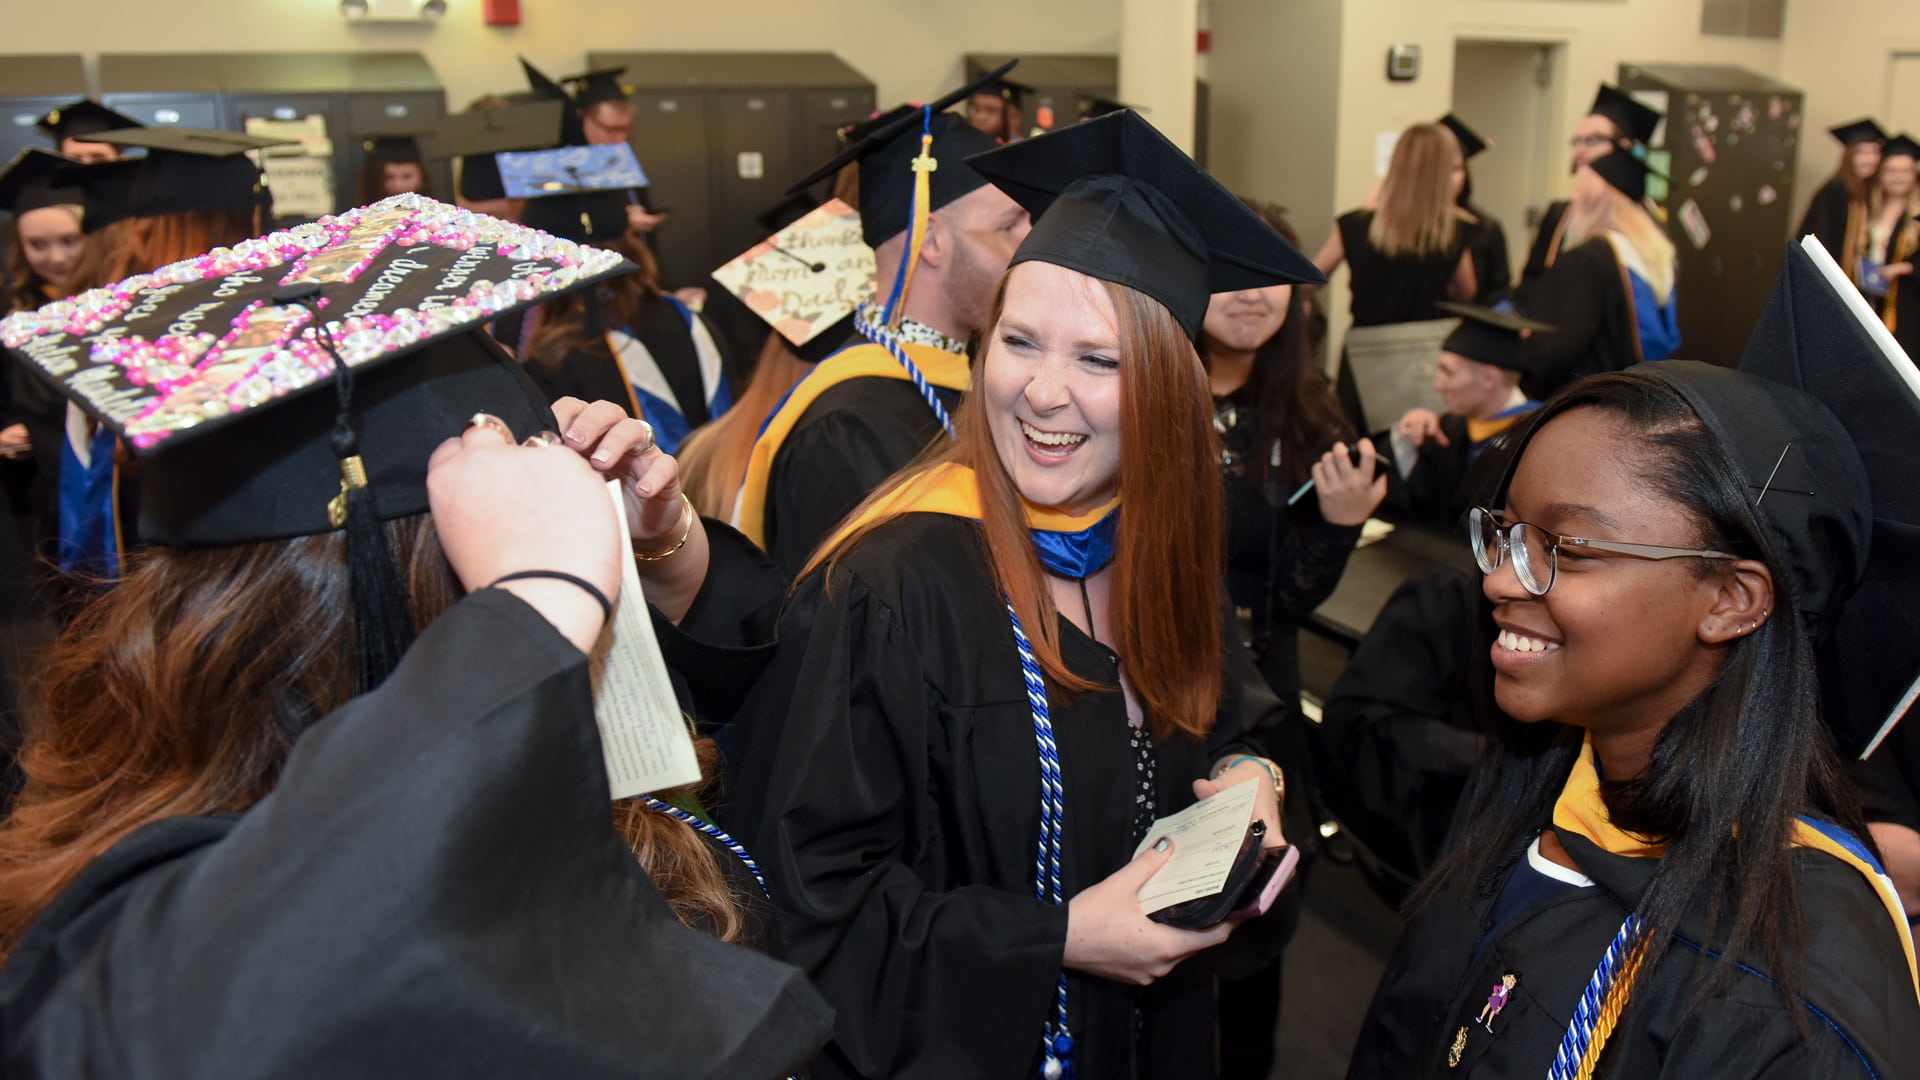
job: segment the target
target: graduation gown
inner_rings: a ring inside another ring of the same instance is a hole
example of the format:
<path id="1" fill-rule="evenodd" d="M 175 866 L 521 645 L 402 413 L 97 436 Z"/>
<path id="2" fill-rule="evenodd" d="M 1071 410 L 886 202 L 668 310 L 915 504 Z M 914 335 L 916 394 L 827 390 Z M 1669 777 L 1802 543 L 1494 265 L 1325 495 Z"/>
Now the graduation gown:
<path id="1" fill-rule="evenodd" d="M 1601 1054 L 1598 1074 L 1606 1077 L 1768 1080 L 1908 1076 L 1920 1058 L 1920 1010 L 1903 936 L 1870 876 L 1828 848 L 1799 847 L 1791 855 L 1807 920 L 1800 996 L 1810 1007 L 1811 1039 L 1801 1042 L 1762 957 L 1743 955 L 1726 989 L 1688 1010 L 1696 978 L 1718 961 L 1703 905 L 1679 919 L 1674 947 L 1637 989 Z M 1549 826 L 1593 887 L 1563 891 L 1525 907 L 1482 944 L 1496 899 L 1512 877 L 1533 835 L 1521 839 L 1493 877 L 1468 894 L 1445 893 L 1412 919 L 1382 978 L 1360 1034 L 1349 1078 L 1535 1079 L 1545 1076 L 1585 987 L 1611 940 L 1659 867 L 1656 856 L 1630 856 L 1568 819 L 1564 793 Z M 1477 1022 L 1489 992 L 1506 971 L 1518 972 L 1518 982 L 1489 1031 Z M 1593 777 L 1585 755 L 1574 771 Z"/>
<path id="2" fill-rule="evenodd" d="M 1034 1076 L 1062 965 L 1068 909 L 1036 898 L 1034 881 L 1041 789 L 1034 725 L 1010 624 L 975 522 L 946 514 L 908 513 L 875 528 L 833 568 L 800 580 L 785 614 L 775 657 L 742 716 L 744 747 L 729 750 L 734 825 L 767 870 L 789 959 L 803 966 L 837 1010 L 835 1038 L 814 1068 L 820 1077 L 1009 1078 Z M 1263 917 L 1144 990 L 1068 972 L 1072 1066 L 1079 1077 L 1208 1077 L 1214 1068 L 1212 973 L 1235 951 L 1249 965 L 1270 960 L 1275 943 L 1261 940 Z M 1078 695 L 1049 694 L 1064 788 L 1063 889 L 1069 898 L 1128 863 L 1137 787 L 1134 753 L 1114 655 L 1062 617 L 1058 627 L 1066 664 L 1103 688 Z M 1161 817 L 1194 802 L 1190 783 L 1281 715 L 1223 619 L 1229 664 L 1217 726 L 1206 739 L 1179 738 L 1156 746 L 1155 796 Z"/>
<path id="3" fill-rule="evenodd" d="M 661 1077 L 783 1077 L 825 1039 L 831 1014 L 794 968 L 679 925 L 614 829 L 584 656 L 528 606 L 502 590 L 471 594 L 427 628 L 386 683 L 319 722 L 295 744 L 276 789 L 244 814 L 162 820 L 131 835 L 85 869 L 32 924 L 0 974 L 0 1071 L 10 1077 Z"/>
<path id="4" fill-rule="evenodd" d="M 1539 407 L 1539 402 L 1530 400 L 1485 422 L 1448 413 L 1441 416 L 1440 426 L 1449 443 L 1442 446 L 1437 438 L 1424 441 L 1416 452 L 1411 470 L 1403 479 L 1395 468 L 1390 471 L 1388 496 L 1383 506 L 1386 516 L 1398 521 L 1420 522 L 1446 531 L 1459 527 L 1479 489 L 1472 481 L 1473 471 L 1489 449 L 1527 413 Z M 1401 444 L 1395 437 L 1396 454 Z"/>
<path id="5" fill-rule="evenodd" d="M 643 300 L 632 326 L 606 332 L 593 347 L 571 350 L 555 364 L 531 363 L 526 369 L 550 400 L 563 396 L 619 402 L 652 426 L 658 446 L 671 455 L 692 430 L 725 413 L 732 403 L 728 366 L 716 339 L 703 319 L 675 298 L 663 295 Z"/>
<path id="6" fill-rule="evenodd" d="M 816 547 L 865 497 L 944 434 L 938 420 L 922 394 L 885 347 L 862 340 L 823 360 L 794 387 L 768 420 L 751 455 L 734 523 L 772 555 L 776 564 L 790 576 L 798 576 Z M 911 343 L 904 348 L 926 376 L 951 415 L 970 379 L 969 361 L 964 354 Z"/>
<path id="7" fill-rule="evenodd" d="M 1848 240 L 1855 230 L 1857 203 L 1850 195 L 1841 176 L 1835 174 L 1813 196 L 1798 230 L 1794 234 L 1796 238 L 1811 234 L 1816 237 L 1851 278 L 1856 272 L 1846 251 Z"/>
<path id="8" fill-rule="evenodd" d="M 1530 335 L 1523 343 L 1528 368 L 1521 387 L 1531 399 L 1542 400 L 1583 375 L 1626 369 L 1643 360 L 1640 317 L 1629 274 L 1606 237 L 1596 237 L 1558 255 L 1551 270 L 1524 290 L 1517 302 L 1527 316 L 1556 326 L 1556 332 Z"/>
<path id="9" fill-rule="evenodd" d="M 1374 211 L 1354 210 L 1340 216 L 1336 221 L 1351 274 L 1351 312 L 1354 326 L 1368 326 L 1437 319 L 1448 317 L 1435 304 L 1450 299 L 1449 291 L 1461 257 L 1482 226 L 1462 219 L 1455 229 L 1455 243 L 1443 254 L 1386 256 L 1373 246 L 1368 235 Z"/>
<path id="10" fill-rule="evenodd" d="M 1502 224 L 1480 208 L 1469 206 L 1465 208 L 1477 219 L 1468 246 L 1476 276 L 1477 292 L 1473 302 L 1490 306 L 1506 298 L 1512 287 L 1510 257 Z"/>
<path id="11" fill-rule="evenodd" d="M 1526 264 L 1523 268 L 1520 284 L 1523 288 L 1539 279 L 1557 261 L 1564 233 L 1569 202 L 1562 200 L 1550 203 L 1545 210 L 1531 246 Z"/>

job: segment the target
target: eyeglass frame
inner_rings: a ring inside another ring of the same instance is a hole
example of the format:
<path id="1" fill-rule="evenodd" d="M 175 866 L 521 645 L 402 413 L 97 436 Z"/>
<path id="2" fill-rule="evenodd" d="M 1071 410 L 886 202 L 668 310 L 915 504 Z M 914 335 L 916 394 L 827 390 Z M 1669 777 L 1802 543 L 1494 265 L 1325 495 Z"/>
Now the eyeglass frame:
<path id="1" fill-rule="evenodd" d="M 1525 590 L 1535 596 L 1545 596 L 1557 579 L 1557 556 L 1562 544 L 1620 556 L 1657 561 L 1678 558 L 1705 558 L 1719 560 L 1740 560 L 1740 556 L 1711 549 L 1696 549 L 1615 541 L 1607 541 L 1562 535 L 1530 522 L 1514 521 L 1501 524 L 1504 518 L 1489 509 L 1475 506 L 1468 513 L 1469 543 L 1477 565 L 1483 574 L 1491 574 L 1503 564 L 1514 547 L 1512 531 L 1517 525 L 1535 529 L 1548 538 L 1549 573 L 1545 585 L 1536 592 L 1528 582 L 1516 563 L 1515 576 Z M 1483 553 L 1481 518 L 1493 523 L 1496 548 L 1491 558 Z"/>

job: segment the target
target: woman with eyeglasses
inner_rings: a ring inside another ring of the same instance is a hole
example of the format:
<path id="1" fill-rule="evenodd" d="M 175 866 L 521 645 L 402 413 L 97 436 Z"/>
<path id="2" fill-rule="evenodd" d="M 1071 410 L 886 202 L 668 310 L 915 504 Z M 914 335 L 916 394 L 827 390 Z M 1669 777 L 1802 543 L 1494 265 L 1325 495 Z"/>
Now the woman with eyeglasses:
<path id="1" fill-rule="evenodd" d="M 1350 1077 L 1861 1077 L 1905 1075 L 1920 1058 L 1920 1020 L 1905 916 L 1881 872 L 1821 712 L 1814 642 L 1849 630 L 1848 596 L 1865 563 L 1864 523 L 1873 513 L 1861 457 L 1832 411 L 1806 392 L 1710 365 L 1678 361 L 1589 378 L 1544 406 L 1520 436 L 1491 506 L 1470 511 L 1470 537 L 1484 580 L 1475 678 L 1495 747 L 1476 769 L 1449 849 L 1409 903 L 1410 922 L 1370 1007 Z"/>

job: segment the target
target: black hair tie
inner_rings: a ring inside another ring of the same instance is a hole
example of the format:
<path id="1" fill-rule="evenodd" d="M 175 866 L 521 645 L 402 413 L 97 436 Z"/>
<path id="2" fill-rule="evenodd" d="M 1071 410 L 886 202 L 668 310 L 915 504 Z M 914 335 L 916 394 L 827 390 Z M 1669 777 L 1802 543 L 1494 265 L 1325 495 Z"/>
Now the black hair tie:
<path id="1" fill-rule="evenodd" d="M 613 605 L 606 595 L 597 587 L 581 577 L 563 571 L 535 569 L 511 573 L 497 579 L 487 587 L 491 589 L 509 581 L 527 579 L 553 579 L 573 584 L 586 592 L 596 600 L 603 610 L 604 620 L 611 621 L 613 617 Z"/>

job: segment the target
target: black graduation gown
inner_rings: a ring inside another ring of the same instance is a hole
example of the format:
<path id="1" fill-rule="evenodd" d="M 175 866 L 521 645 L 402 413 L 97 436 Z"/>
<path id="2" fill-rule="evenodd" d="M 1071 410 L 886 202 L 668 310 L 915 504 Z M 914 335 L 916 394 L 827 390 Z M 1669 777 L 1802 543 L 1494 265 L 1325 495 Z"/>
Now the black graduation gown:
<path id="1" fill-rule="evenodd" d="M 756 545 L 726 523 L 702 517 L 709 548 L 709 571 L 689 608 L 677 625 L 650 607 L 661 651 L 682 699 L 704 733 L 710 734 L 732 720 L 741 702 L 772 655 L 780 609 L 790 586 L 787 578 Z"/>
<path id="2" fill-rule="evenodd" d="M 1542 401 L 1580 376 L 1622 370 L 1641 361 L 1639 329 L 1625 274 L 1608 239 L 1596 236 L 1573 249 L 1561 251 L 1552 268 L 1523 292 L 1518 303 L 1527 316 L 1557 327 L 1555 332 L 1532 334 L 1523 343 L 1527 372 L 1520 385 L 1529 398 Z"/>
<path id="3" fill-rule="evenodd" d="M 1570 857 L 1598 887 L 1556 894 L 1520 914 L 1476 957 L 1494 902 L 1526 845 L 1521 841 L 1489 882 L 1469 895 L 1443 894 L 1412 920 L 1389 962 L 1363 1026 L 1348 1076 L 1355 1079 L 1432 1077 L 1450 1080 L 1536 1080 L 1546 1074 L 1582 992 L 1614 934 L 1658 867 L 1657 860 L 1609 854 L 1576 833 L 1555 829 Z M 1800 849 L 1792 854 L 1807 921 L 1801 997 L 1823 1015 L 1807 1015 L 1813 1036 L 1801 1043 L 1762 958 L 1744 955 L 1726 991 L 1687 1011 L 1697 975 L 1716 960 L 1677 942 L 1655 973 L 1636 992 L 1600 1059 L 1601 1076 L 1625 1078 L 1792 1080 L 1911 1076 L 1920 1056 L 1920 1015 L 1900 941 L 1878 896 L 1855 869 L 1820 851 Z M 1492 987 L 1508 969 L 1518 973 L 1518 983 L 1489 1033 L 1476 1022 Z M 1704 911 L 1693 910 L 1679 920 L 1676 935 L 1711 947 Z M 1459 1067 L 1448 1067 L 1449 1050 L 1463 1027 L 1468 1037 Z"/>
<path id="4" fill-rule="evenodd" d="M 1389 465 L 1389 489 L 1381 514 L 1397 522 L 1419 523 L 1446 531 L 1456 530 L 1493 477 L 1483 477 L 1482 463 L 1513 424 L 1479 443 L 1471 440 L 1469 420 L 1454 414 L 1443 414 L 1439 420 L 1449 445 L 1442 446 L 1437 439 L 1429 439 L 1420 445 L 1412 471 L 1404 478 Z"/>
<path id="5" fill-rule="evenodd" d="M 806 409 L 774 455 L 770 469 L 764 529 L 769 553 L 785 573 L 797 577 L 818 545 L 865 497 L 944 434 L 937 418 L 913 382 L 862 375 L 828 388 Z M 950 415 L 958 408 L 960 393 L 936 388 Z"/>
<path id="6" fill-rule="evenodd" d="M 642 300 L 634 324 L 626 328 L 646 349 L 672 392 L 670 406 L 678 411 L 690 431 L 711 420 L 699 354 L 691 331 L 677 308 L 662 296 Z M 603 336 L 585 346 L 570 350 L 555 363 L 528 362 L 525 369 L 550 401 L 568 395 L 588 401 L 607 400 L 622 404 L 634 416 L 648 418 L 648 410 L 628 379 L 638 373 L 623 370 Z M 657 426 L 678 426 L 676 421 L 655 419 Z"/>
<path id="7" fill-rule="evenodd" d="M 916 512 L 877 527 L 827 575 L 817 572 L 800 581 L 783 620 L 777 654 L 739 721 L 744 746 L 730 748 L 732 821 L 767 871 L 790 960 L 803 965 L 837 1011 L 835 1038 L 815 1066 L 818 1077 L 1029 1078 L 1038 1066 L 1042 1028 L 1053 1008 L 1067 930 L 1067 909 L 1035 898 L 1034 878 L 1041 788 L 1033 722 L 1006 610 L 991 579 L 975 522 Z M 1249 967 L 1270 960 L 1275 947 L 1260 919 L 1144 990 L 1069 972 L 1073 1068 L 1080 1077 L 1205 1078 L 1214 1069 L 1212 975 L 1236 959 Z M 1111 689 L 1049 698 L 1064 785 L 1063 889 L 1069 898 L 1129 862 L 1138 782 L 1113 654 L 1060 619 L 1063 656 L 1073 671 Z M 1156 746 L 1156 811 L 1162 816 L 1194 802 L 1190 782 L 1281 714 L 1222 619 L 1230 664 L 1216 728 L 1206 740 L 1180 739 Z"/>
<path id="8" fill-rule="evenodd" d="M 1336 219 L 1351 274 L 1351 312 L 1354 326 L 1368 326 L 1447 318 L 1435 304 L 1446 300 L 1462 254 L 1481 227 L 1462 221 L 1455 231 L 1455 242 L 1445 253 L 1423 256 L 1387 256 L 1373 246 L 1367 236 L 1374 211 L 1352 210 Z"/>
<path id="9" fill-rule="evenodd" d="M 1836 174 L 1814 194 L 1809 203 L 1806 214 L 1794 235 L 1796 239 L 1809 234 L 1815 235 L 1851 278 L 1855 269 L 1846 265 L 1844 250 L 1851 220 L 1853 201 L 1841 176 Z"/>
<path id="10" fill-rule="evenodd" d="M 1468 245 L 1476 275 L 1477 290 L 1475 303 L 1491 306 L 1506 298 L 1512 287 L 1510 259 L 1503 227 L 1500 222 L 1478 207 L 1468 206 L 1467 210 L 1477 218 Z"/>
<path id="11" fill-rule="evenodd" d="M 1570 203 L 1566 201 L 1554 201 L 1547 206 L 1535 235 L 1526 264 L 1523 268 L 1520 284 L 1524 288 L 1539 279 L 1549 268 L 1550 263 L 1557 261 L 1566 216 Z"/>
<path id="12" fill-rule="evenodd" d="M 489 589 L 466 598 L 426 629 L 386 684 L 316 724 L 295 745 L 275 791 L 242 815 L 163 820 L 134 833 L 88 867 L 35 921 L 0 973 L 0 1049 L 7 1077 L 661 1077 L 772 1077 L 788 1075 L 825 1039 L 831 1013 L 794 968 L 680 926 L 609 822 L 609 800 L 584 656 L 517 597 Z"/>

